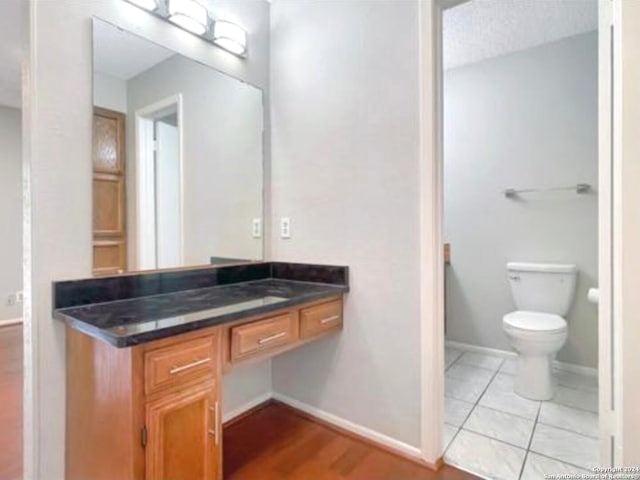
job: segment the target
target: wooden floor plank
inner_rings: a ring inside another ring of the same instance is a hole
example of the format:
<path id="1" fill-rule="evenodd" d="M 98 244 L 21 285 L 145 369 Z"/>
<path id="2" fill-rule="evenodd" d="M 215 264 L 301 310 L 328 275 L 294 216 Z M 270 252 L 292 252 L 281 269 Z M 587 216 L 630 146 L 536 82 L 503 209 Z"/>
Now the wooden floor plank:
<path id="1" fill-rule="evenodd" d="M 0 327 L 0 461 L 0 480 L 19 480 L 22 476 L 22 393 L 23 371 L 22 324 Z"/>
<path id="2" fill-rule="evenodd" d="M 392 454 L 369 443 L 346 435 L 298 414 L 288 407 L 273 403 L 225 428 L 224 435 L 224 480 L 472 480 L 478 478 L 470 474 L 447 466 L 436 472 L 400 456 Z"/>

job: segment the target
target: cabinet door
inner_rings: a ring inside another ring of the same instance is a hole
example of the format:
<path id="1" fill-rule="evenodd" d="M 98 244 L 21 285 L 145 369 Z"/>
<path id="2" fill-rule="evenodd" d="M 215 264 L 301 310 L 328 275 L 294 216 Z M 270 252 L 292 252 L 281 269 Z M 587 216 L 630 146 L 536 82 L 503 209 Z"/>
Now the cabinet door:
<path id="1" fill-rule="evenodd" d="M 220 409 L 216 384 L 212 382 L 167 395 L 147 403 L 146 412 L 147 443 L 146 448 L 146 480 L 218 480 L 221 476 L 221 434 Z"/>
<path id="2" fill-rule="evenodd" d="M 125 174 L 125 114 L 95 107 L 93 122 L 93 216 L 94 276 L 124 273 L 127 269 L 126 201 Z"/>

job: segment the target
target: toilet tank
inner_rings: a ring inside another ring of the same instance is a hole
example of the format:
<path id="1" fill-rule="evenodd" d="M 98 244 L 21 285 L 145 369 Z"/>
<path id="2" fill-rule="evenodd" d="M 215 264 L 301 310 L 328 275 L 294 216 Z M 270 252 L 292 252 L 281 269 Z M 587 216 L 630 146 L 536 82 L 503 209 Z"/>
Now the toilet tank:
<path id="1" fill-rule="evenodd" d="M 564 317 L 569 311 L 575 294 L 577 275 L 577 265 L 565 264 L 551 264 L 511 262 L 507 266 L 508 277 L 514 301 L 518 310 L 557 314 Z"/>

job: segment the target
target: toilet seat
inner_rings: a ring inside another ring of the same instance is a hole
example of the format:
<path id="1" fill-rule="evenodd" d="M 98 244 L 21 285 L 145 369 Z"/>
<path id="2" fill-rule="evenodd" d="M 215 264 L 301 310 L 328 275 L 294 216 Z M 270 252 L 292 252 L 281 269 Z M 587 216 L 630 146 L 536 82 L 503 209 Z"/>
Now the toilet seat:
<path id="1" fill-rule="evenodd" d="M 537 312 L 523 311 L 516 311 L 508 314 L 503 317 L 503 325 L 508 328 L 518 331 L 526 332 L 553 333 L 566 331 L 567 327 L 567 323 L 565 319 L 558 315 L 554 314 Z"/>

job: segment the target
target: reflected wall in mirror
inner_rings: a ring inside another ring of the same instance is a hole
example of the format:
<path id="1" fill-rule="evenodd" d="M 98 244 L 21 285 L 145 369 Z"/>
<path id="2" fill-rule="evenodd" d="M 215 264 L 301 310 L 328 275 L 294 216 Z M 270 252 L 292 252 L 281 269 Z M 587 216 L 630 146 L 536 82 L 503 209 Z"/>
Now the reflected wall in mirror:
<path id="1" fill-rule="evenodd" d="M 19 0 L 0 0 L 0 89 L 0 216 L 3 226 L 3 231 L 0 237 L 0 329 L 7 325 L 22 322 L 23 259 L 23 215 L 22 140 L 22 87 L 21 69 L 22 53 L 22 20 L 24 14 Z M 8 334 L 6 329 L 0 332 L 0 348 L 15 347 L 3 342 L 4 337 L 1 333 Z M 0 479 L 4 473 L 2 459 L 9 458 L 0 453 Z M 2 385 L 2 363 L 5 358 L 0 350 L 0 385 Z M 6 357 L 7 362 L 13 357 Z M 1 403 L 7 398 L 0 398 Z M 10 462 L 17 465 L 21 462 Z M 19 343 L 17 336 L 15 342 Z M 13 443 L 6 445 L 11 447 Z"/>
<path id="2" fill-rule="evenodd" d="M 94 275 L 108 275 L 131 271 L 260 260 L 263 256 L 262 226 L 263 218 L 263 105 L 262 90 L 95 18 L 93 23 L 94 59 L 93 203 L 93 227 Z"/>

